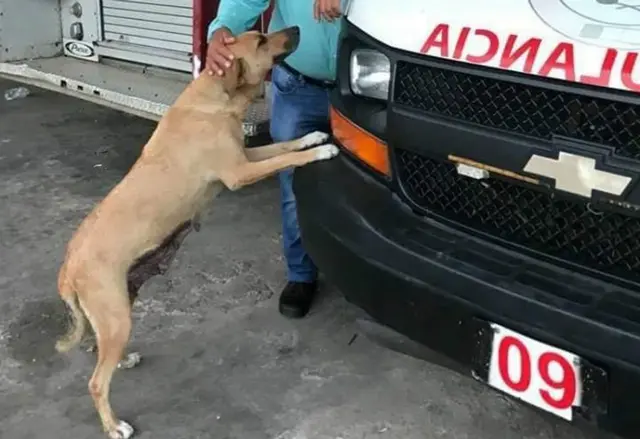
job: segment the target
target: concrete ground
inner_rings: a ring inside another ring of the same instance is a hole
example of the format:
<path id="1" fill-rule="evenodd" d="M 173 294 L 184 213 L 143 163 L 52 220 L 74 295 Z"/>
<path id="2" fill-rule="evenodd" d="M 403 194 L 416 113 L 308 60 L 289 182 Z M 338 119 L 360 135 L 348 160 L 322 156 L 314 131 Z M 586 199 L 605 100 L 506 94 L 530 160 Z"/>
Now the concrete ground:
<path id="1" fill-rule="evenodd" d="M 277 313 L 277 294 L 283 285 L 284 270 L 280 252 L 277 184 L 273 180 L 218 198 L 200 233 L 190 235 L 168 275 L 145 285 L 135 309 L 135 331 L 131 346 L 143 353 L 144 361 L 137 369 L 115 373 L 111 396 L 116 412 L 136 427 L 140 438 L 319 439 L 385 438 L 394 439 L 591 439 L 602 436 L 593 431 L 585 432 L 508 400 L 480 384 L 439 367 L 389 351 L 357 335 L 353 321 L 356 311 L 333 289 L 328 287 L 309 317 L 295 322 L 284 318 Z M 0 100 L 0 385 L 0 437 L 4 439 L 78 439 L 103 437 L 87 390 L 87 380 L 94 365 L 94 356 L 79 349 L 66 355 L 54 354 L 54 339 L 63 332 L 64 313 L 56 291 L 56 276 L 67 239 L 85 214 L 131 166 L 154 124 L 82 101 L 31 87 L 32 96 L 11 102 Z M 16 85 L 0 78 L 0 92 Z"/>

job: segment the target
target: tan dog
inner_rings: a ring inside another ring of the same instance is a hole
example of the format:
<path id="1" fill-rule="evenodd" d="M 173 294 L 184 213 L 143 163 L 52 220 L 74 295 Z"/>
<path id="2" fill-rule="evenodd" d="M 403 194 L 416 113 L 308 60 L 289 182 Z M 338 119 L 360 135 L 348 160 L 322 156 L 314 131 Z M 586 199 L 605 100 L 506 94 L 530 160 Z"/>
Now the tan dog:
<path id="1" fill-rule="evenodd" d="M 71 311 L 73 322 L 66 336 L 55 345 L 58 351 L 67 351 L 81 341 L 86 328 L 85 316 L 92 328 L 97 342 L 97 363 L 88 386 L 105 431 L 111 439 L 128 439 L 133 433 L 133 428 L 113 413 L 109 398 L 110 381 L 117 366 L 132 366 L 140 360 L 137 354 L 123 355 L 131 332 L 131 307 L 139 289 L 149 277 L 164 272 L 182 242 L 191 229 L 198 228 L 197 217 L 202 210 L 224 187 L 234 190 L 261 180 L 282 170 L 333 157 L 339 152 L 334 145 L 327 144 L 304 150 L 327 140 L 328 134 L 315 132 L 293 141 L 245 149 L 242 121 L 249 104 L 257 95 L 265 76 L 275 62 L 295 50 L 299 40 L 299 28 L 293 27 L 268 35 L 252 32 L 243 33 L 229 49 L 236 55 L 233 65 L 223 78 L 201 75 L 189 84 L 160 121 L 137 161 L 128 173 L 82 222 L 69 243 L 58 279 L 59 293 Z"/>

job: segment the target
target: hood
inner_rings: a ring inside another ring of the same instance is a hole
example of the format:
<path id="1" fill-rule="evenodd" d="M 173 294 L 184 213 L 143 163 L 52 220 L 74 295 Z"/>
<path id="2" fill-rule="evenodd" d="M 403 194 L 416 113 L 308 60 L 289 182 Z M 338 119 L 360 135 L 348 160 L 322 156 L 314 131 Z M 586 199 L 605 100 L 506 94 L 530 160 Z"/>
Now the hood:
<path id="1" fill-rule="evenodd" d="M 479 2 L 464 0 L 406 0 L 396 3 L 385 0 L 351 0 L 347 14 L 347 20 L 381 42 L 397 49 L 474 64 L 609 88 L 640 92 L 640 69 L 638 52 L 640 48 L 640 0 L 486 0 Z"/>

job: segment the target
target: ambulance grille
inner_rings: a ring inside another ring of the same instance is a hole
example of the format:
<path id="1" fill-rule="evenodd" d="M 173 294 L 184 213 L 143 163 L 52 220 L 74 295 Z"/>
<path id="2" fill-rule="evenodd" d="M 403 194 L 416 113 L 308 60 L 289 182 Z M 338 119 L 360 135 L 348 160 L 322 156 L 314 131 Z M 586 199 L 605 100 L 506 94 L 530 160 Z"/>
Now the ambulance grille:
<path id="1" fill-rule="evenodd" d="M 395 103 L 433 114 L 512 133 L 550 141 L 553 134 L 613 147 L 619 156 L 640 160 L 640 106 L 620 101 L 604 99 L 503 80 L 488 78 L 455 71 L 398 61 L 396 70 L 394 96 Z"/>
<path id="2" fill-rule="evenodd" d="M 607 206 L 592 205 L 540 190 L 536 187 L 518 184 L 498 178 L 480 180 L 459 176 L 453 164 L 430 159 L 405 150 L 396 149 L 398 178 L 406 194 L 419 210 L 439 215 L 456 223 L 530 250 L 636 282 L 640 281 L 640 218 L 622 214 Z"/>

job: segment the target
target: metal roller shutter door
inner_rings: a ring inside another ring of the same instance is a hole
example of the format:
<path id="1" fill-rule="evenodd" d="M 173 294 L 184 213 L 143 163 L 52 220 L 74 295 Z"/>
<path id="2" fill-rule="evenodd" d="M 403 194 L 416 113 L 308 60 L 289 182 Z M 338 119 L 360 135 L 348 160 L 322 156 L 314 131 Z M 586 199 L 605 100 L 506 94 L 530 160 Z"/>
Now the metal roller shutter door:
<path id="1" fill-rule="evenodd" d="M 99 45 L 101 55 L 127 59 L 165 67 L 172 67 L 181 70 L 190 70 L 193 34 L 193 0 L 102 0 L 102 20 L 103 40 Z"/>

